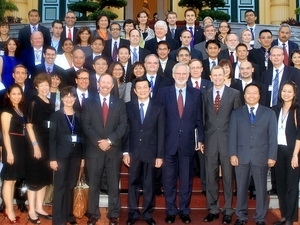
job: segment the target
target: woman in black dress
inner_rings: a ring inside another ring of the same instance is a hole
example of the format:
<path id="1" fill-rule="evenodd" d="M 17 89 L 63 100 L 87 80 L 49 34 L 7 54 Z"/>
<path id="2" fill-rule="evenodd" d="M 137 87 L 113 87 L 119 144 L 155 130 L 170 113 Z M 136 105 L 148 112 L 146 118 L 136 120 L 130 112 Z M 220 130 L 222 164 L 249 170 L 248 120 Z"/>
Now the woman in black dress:
<path id="1" fill-rule="evenodd" d="M 25 150 L 26 146 L 25 135 L 25 118 L 23 112 L 23 108 L 24 98 L 22 88 L 18 84 L 14 84 L 9 88 L 5 97 L 4 103 L 5 107 L 4 107 L 1 115 L 1 119 L 3 138 L 3 142 L 4 142 L 2 154 L 3 163 L 3 167 L 1 175 L 3 180 L 3 187 L 2 191 L 3 195 L 3 199 L 5 203 L 6 209 L 4 216 L 8 218 L 9 222 L 12 224 L 19 223 L 19 217 L 15 215 L 13 208 L 14 188 L 15 183 L 17 179 L 25 177 Z"/>
<path id="2" fill-rule="evenodd" d="M 61 91 L 61 97 L 63 104 L 63 108 L 52 114 L 50 121 L 50 165 L 54 171 L 54 195 L 52 207 L 53 219 L 53 224 L 58 225 L 65 225 L 67 222 L 71 224 L 77 224 L 76 220 L 73 214 L 73 191 L 77 181 L 83 152 L 82 149 L 81 139 L 82 133 L 81 125 L 78 112 L 75 112 L 73 107 L 76 99 L 76 92 L 75 88 L 71 86 L 66 86 Z"/>
<path id="3" fill-rule="evenodd" d="M 49 138 L 50 116 L 54 111 L 54 106 L 47 97 L 50 89 L 50 75 L 43 73 L 36 76 L 33 81 L 34 85 L 37 90 L 37 96 L 34 96 L 28 107 L 28 117 L 26 126 L 30 140 L 30 146 L 26 161 L 26 181 L 28 188 L 29 220 L 34 223 L 39 223 L 39 217 L 47 219 L 52 219 L 52 216 L 46 213 L 43 208 L 44 199 L 46 188 L 46 186 L 51 184 L 53 179 L 53 174 L 49 164 Z"/>

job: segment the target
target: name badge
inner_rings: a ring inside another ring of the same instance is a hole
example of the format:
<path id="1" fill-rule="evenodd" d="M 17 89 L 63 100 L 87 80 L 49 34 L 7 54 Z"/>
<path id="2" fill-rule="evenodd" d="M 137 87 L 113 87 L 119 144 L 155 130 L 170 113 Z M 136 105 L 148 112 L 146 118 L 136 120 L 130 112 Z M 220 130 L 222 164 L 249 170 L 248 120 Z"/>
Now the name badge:
<path id="1" fill-rule="evenodd" d="M 47 121 L 47 128 L 50 128 L 50 121 Z"/>
<path id="2" fill-rule="evenodd" d="M 282 125 L 278 130 L 278 134 L 279 136 L 284 135 L 285 137 L 285 127 L 284 129 Z"/>
<path id="3" fill-rule="evenodd" d="M 77 135 L 76 134 L 72 134 L 71 137 L 72 143 L 77 143 L 78 141 Z"/>
<path id="4" fill-rule="evenodd" d="M 254 40 L 251 40 L 250 43 L 250 45 L 254 45 Z"/>
<path id="5" fill-rule="evenodd" d="M 272 91 L 271 92 L 273 91 L 273 86 L 271 85 L 268 86 L 268 91 Z"/>

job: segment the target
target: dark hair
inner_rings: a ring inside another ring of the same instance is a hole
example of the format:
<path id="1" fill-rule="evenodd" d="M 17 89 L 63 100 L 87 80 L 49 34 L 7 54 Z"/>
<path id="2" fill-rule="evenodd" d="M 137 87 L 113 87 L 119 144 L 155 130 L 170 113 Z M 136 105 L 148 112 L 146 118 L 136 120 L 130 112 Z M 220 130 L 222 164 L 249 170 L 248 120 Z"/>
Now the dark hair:
<path id="1" fill-rule="evenodd" d="M 100 28 L 98 24 L 99 20 L 103 17 L 106 17 L 108 21 L 108 23 L 107 30 L 110 26 L 110 19 L 107 15 L 103 14 L 102 14 L 97 17 L 95 23 L 96 21 L 96 29 L 98 30 Z"/>
<path id="2" fill-rule="evenodd" d="M 219 23 L 219 29 L 222 23 L 226 23 L 229 29 L 227 33 L 228 34 L 232 33 L 231 32 L 231 28 L 229 23 L 225 20 L 224 20 Z"/>
<path id="3" fill-rule="evenodd" d="M 63 28 L 63 25 L 62 21 L 58 20 L 54 20 L 51 25 L 53 28 L 56 23 L 57 23 L 62 25 Z"/>
<path id="4" fill-rule="evenodd" d="M 8 44 L 11 40 L 15 42 L 16 46 L 15 56 L 19 56 L 20 52 L 20 45 L 17 39 L 13 38 L 8 38 L 6 42 L 5 41 L 4 50 L 4 54 L 7 55 L 8 55 Z"/>
<path id="5" fill-rule="evenodd" d="M 53 78 L 51 77 L 56 77 L 60 79 L 62 82 L 62 75 L 59 73 L 52 73 L 54 72 L 50 73 L 50 77 Z"/>
<path id="6" fill-rule="evenodd" d="M 26 71 L 26 75 L 28 72 L 27 68 L 23 65 L 21 64 L 17 64 L 13 69 L 13 73 L 15 73 L 16 69 L 18 68 L 22 68 Z"/>
<path id="7" fill-rule="evenodd" d="M 45 73 L 41 73 L 36 76 L 35 77 L 33 81 L 34 87 L 37 87 L 40 83 L 47 82 L 49 85 L 50 87 L 51 80 L 49 74 Z"/>
<path id="8" fill-rule="evenodd" d="M 168 11 L 167 15 L 165 16 L 168 17 L 168 15 L 176 15 L 177 18 L 177 13 L 173 11 Z"/>
<path id="9" fill-rule="evenodd" d="M 144 65 L 144 62 L 140 61 L 136 61 L 132 66 L 130 73 L 130 81 L 131 81 L 137 78 L 134 73 L 134 71 L 135 67 L 139 66 L 143 67 L 144 71 L 144 75 L 146 73 L 146 69 Z"/>
<path id="10" fill-rule="evenodd" d="M 0 21 L 0 27 L 2 27 L 7 26 L 10 30 L 10 26 L 8 22 L 4 21 Z"/>
<path id="11" fill-rule="evenodd" d="M 247 45 L 243 43 L 239 43 L 236 47 L 235 49 L 237 50 L 239 47 L 245 47 L 248 51 L 248 49 Z"/>
<path id="12" fill-rule="evenodd" d="M 99 36 L 95 37 L 94 37 L 91 42 L 92 45 L 95 41 L 100 40 L 102 43 L 104 48 L 105 46 L 105 41 L 102 37 Z"/>
<path id="13" fill-rule="evenodd" d="M 259 91 L 259 95 L 261 96 L 261 89 L 260 85 L 259 85 L 256 83 L 250 83 L 246 85 L 243 92 L 244 95 L 248 87 L 253 86 L 257 87 Z"/>
<path id="14" fill-rule="evenodd" d="M 219 42 L 220 41 L 214 40 L 208 40 L 205 44 L 205 45 L 206 50 L 210 44 L 214 44 L 218 46 L 218 48 L 221 48 L 221 46 Z"/>
<path id="15" fill-rule="evenodd" d="M 245 17 L 247 13 L 251 12 L 256 16 L 257 16 L 255 11 L 253 9 L 249 9 L 245 11 L 244 16 Z"/>
<path id="16" fill-rule="evenodd" d="M 107 64 L 108 65 L 109 65 L 109 61 L 108 60 L 105 56 L 101 55 L 102 56 L 96 56 L 93 61 L 93 64 L 95 64 L 95 62 L 101 59 L 105 60 Z"/>
<path id="17" fill-rule="evenodd" d="M 28 16 L 29 16 L 31 12 L 37 12 L 40 17 L 39 12 L 37 9 L 32 9 L 28 12 Z"/>
<path id="18" fill-rule="evenodd" d="M 45 54 L 48 49 L 51 50 L 55 51 L 56 54 L 56 49 L 54 47 L 50 46 L 45 46 L 47 47 L 43 48 L 43 53 Z"/>
<path id="19" fill-rule="evenodd" d="M 126 23 L 127 24 L 133 24 L 134 28 L 135 26 L 135 22 L 131 19 L 126 19 L 123 24 L 123 30 L 125 30 Z"/>
<path id="20" fill-rule="evenodd" d="M 125 74 L 125 71 L 123 65 L 119 62 L 113 62 L 109 67 L 107 73 L 111 75 L 112 77 L 113 75 L 113 71 L 116 65 L 119 65 L 122 69 L 123 74 L 122 75 L 119 79 L 118 81 L 121 83 L 123 83 L 124 78 Z"/>
<path id="21" fill-rule="evenodd" d="M 74 97 L 78 96 L 76 95 L 76 91 L 75 87 L 71 86 L 66 86 L 64 87 L 60 90 L 60 97 L 62 98 L 70 94 Z"/>
<path id="22" fill-rule="evenodd" d="M 194 8 L 189 8 L 185 10 L 184 13 L 184 18 L 186 15 L 186 13 L 190 11 L 194 12 L 194 13 L 196 17 L 196 12 L 192 9 Z"/>
<path id="23" fill-rule="evenodd" d="M 149 89 L 151 86 L 151 84 L 147 78 L 148 77 L 146 77 L 142 76 L 144 77 L 139 77 L 135 79 L 135 81 L 133 85 L 134 89 L 136 88 L 136 84 L 139 82 L 143 82 L 146 81 L 148 83 Z"/>
<path id="24" fill-rule="evenodd" d="M 273 35 L 271 31 L 272 30 L 267 29 L 264 29 L 260 31 L 259 34 L 259 39 L 262 33 L 270 33 L 272 37 Z"/>
<path id="25" fill-rule="evenodd" d="M 138 18 L 139 18 L 142 13 L 145 13 L 147 15 L 148 19 L 149 19 L 149 14 L 146 12 L 148 11 L 142 10 L 138 12 L 136 17 L 137 19 L 137 24 L 139 24 Z M 147 20 L 146 26 L 148 26 L 148 22 L 149 20 Z"/>
<path id="26" fill-rule="evenodd" d="M 118 26 L 121 31 L 121 25 L 117 22 L 113 22 L 110 24 L 110 28 L 111 30 L 111 26 L 114 25 L 118 25 Z"/>
<path id="27" fill-rule="evenodd" d="M 89 74 L 89 71 L 87 69 L 83 68 L 76 71 L 76 78 L 78 78 L 78 77 L 81 73 L 85 72 Z"/>
<path id="28" fill-rule="evenodd" d="M 176 57 L 180 56 L 179 55 L 179 52 L 184 51 L 188 51 L 190 56 L 191 56 L 191 53 L 187 47 L 181 47 L 177 49 L 176 53 Z"/>
<path id="29" fill-rule="evenodd" d="M 292 51 L 290 58 L 292 59 L 293 55 L 296 53 L 300 54 L 300 50 L 298 49 L 296 49 Z M 294 66 L 294 64 L 291 60 L 291 66 Z"/>
<path id="30" fill-rule="evenodd" d="M 228 65 L 230 69 L 229 79 L 230 78 L 234 77 L 233 76 L 233 70 L 231 61 L 228 59 L 223 59 L 219 61 L 218 65 L 222 67 L 226 65 Z"/>
<path id="31" fill-rule="evenodd" d="M 91 44 L 92 37 L 92 33 L 89 27 L 84 26 L 79 28 L 77 33 L 76 36 L 76 40 L 79 45 L 81 42 L 80 34 L 81 34 L 85 31 L 87 31 L 90 35 L 89 39 L 88 40 L 88 44 Z"/>
<path id="32" fill-rule="evenodd" d="M 117 50 L 117 54 L 119 54 L 119 51 L 122 49 L 127 49 L 129 54 L 130 54 L 130 48 L 124 45 L 122 46 L 120 46 Z"/>
<path id="33" fill-rule="evenodd" d="M 159 49 L 157 48 L 161 45 L 166 45 L 169 50 L 171 49 L 171 44 L 170 46 L 169 42 L 165 41 L 159 41 L 157 44 L 156 50 L 157 49 Z"/>
<path id="34" fill-rule="evenodd" d="M 72 42 L 73 46 L 74 46 L 74 45 L 71 39 L 69 38 L 65 38 L 62 42 L 62 47 L 64 45 L 66 41 L 68 41 Z"/>
<path id="35" fill-rule="evenodd" d="M 13 106 L 11 101 L 9 97 L 7 96 L 11 93 L 12 89 L 17 88 L 21 91 L 22 97 L 22 98 L 19 104 L 19 107 L 24 114 L 24 95 L 22 87 L 18 84 L 15 83 L 8 87 L 8 88 L 5 95 L 4 100 L 4 106 Z"/>
<path id="36" fill-rule="evenodd" d="M 280 87 L 279 93 L 280 93 L 278 97 L 279 97 L 278 107 L 279 105 L 279 107 L 283 107 L 284 101 L 281 96 L 281 92 L 282 92 L 284 86 L 287 85 L 291 85 L 293 88 L 295 96 L 293 97 L 292 104 L 289 110 L 294 110 L 298 108 L 299 106 L 297 100 L 298 88 L 295 82 L 288 80 L 284 82 L 283 82 L 281 86 Z"/>
<path id="37" fill-rule="evenodd" d="M 130 36 L 133 30 L 134 31 L 138 31 L 140 38 L 141 36 L 141 34 L 139 30 L 135 28 L 134 28 L 130 30 L 129 35 Z"/>

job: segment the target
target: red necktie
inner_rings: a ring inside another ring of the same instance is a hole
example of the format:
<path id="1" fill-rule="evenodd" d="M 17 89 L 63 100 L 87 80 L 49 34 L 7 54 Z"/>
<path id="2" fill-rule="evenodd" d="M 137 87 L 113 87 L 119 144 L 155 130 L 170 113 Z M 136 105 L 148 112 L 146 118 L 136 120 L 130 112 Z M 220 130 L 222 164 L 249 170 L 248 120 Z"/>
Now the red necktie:
<path id="1" fill-rule="evenodd" d="M 217 113 L 220 107 L 220 99 L 221 101 L 219 91 L 216 91 L 217 94 L 215 98 L 214 104 L 214 108 Z"/>
<path id="2" fill-rule="evenodd" d="M 103 98 L 102 110 L 103 116 L 103 121 L 104 126 L 105 128 L 106 124 L 108 113 L 108 106 L 106 102 L 106 98 Z"/>
<path id="3" fill-rule="evenodd" d="M 230 52 L 230 56 L 229 56 L 231 63 L 234 63 L 234 57 L 233 52 Z"/>
<path id="4" fill-rule="evenodd" d="M 68 32 L 68 38 L 72 40 L 72 38 L 71 29 L 69 27 Z"/>
<path id="5" fill-rule="evenodd" d="M 198 81 L 195 81 L 195 87 L 196 89 L 200 89 Z"/>
<path id="6" fill-rule="evenodd" d="M 284 58 L 284 64 L 288 66 L 289 64 L 289 57 L 287 53 L 286 46 L 286 44 L 284 43 L 281 45 L 283 46 Z"/>
<path id="7" fill-rule="evenodd" d="M 184 110 L 183 99 L 182 91 L 180 88 L 179 92 L 178 99 L 177 101 L 179 114 L 180 118 L 182 117 L 183 111 Z"/>

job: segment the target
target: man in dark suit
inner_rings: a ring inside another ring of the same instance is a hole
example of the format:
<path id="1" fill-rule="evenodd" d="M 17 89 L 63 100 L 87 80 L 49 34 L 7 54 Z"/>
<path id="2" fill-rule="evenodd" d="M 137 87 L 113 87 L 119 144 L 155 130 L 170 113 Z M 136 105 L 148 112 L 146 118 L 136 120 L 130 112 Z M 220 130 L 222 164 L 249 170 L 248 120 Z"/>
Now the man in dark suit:
<path id="1" fill-rule="evenodd" d="M 190 86 L 200 90 L 201 92 L 202 93 L 203 93 L 213 86 L 213 83 L 209 80 L 208 80 L 201 78 L 202 73 L 203 69 L 202 62 L 198 59 L 193 59 L 189 62 L 190 74 L 191 75 L 190 77 L 187 84 Z M 201 182 L 205 182 L 204 180 Z"/>
<path id="2" fill-rule="evenodd" d="M 191 47 L 194 47 L 194 45 L 199 43 L 205 40 L 205 37 L 203 33 L 203 29 L 199 26 L 196 26 L 195 24 L 196 18 L 197 20 L 196 13 L 192 8 L 189 8 L 185 10 L 184 14 L 184 18 L 186 22 L 186 25 L 182 27 L 177 29 L 175 33 L 175 37 L 174 39 L 181 43 L 180 40 L 180 36 L 182 31 L 185 30 L 189 30 L 191 33 L 193 38 L 191 43 Z"/>
<path id="3" fill-rule="evenodd" d="M 54 20 L 52 23 L 51 32 L 52 30 L 51 42 L 51 46 L 55 48 L 57 54 L 62 54 L 64 53 L 62 47 L 61 32 L 62 34 L 63 28 L 63 23 L 59 20 Z"/>
<path id="4" fill-rule="evenodd" d="M 228 59 L 232 62 L 230 63 L 235 63 L 237 60 L 236 50 L 236 46 L 239 44 L 239 40 L 237 35 L 235 34 L 228 34 L 226 37 L 225 41 L 227 48 L 228 49 L 221 50 L 219 54 L 219 57 L 223 59 Z"/>
<path id="5" fill-rule="evenodd" d="M 153 54 L 157 54 L 157 50 L 156 52 L 158 42 L 163 41 L 167 41 L 170 45 L 171 51 L 172 51 L 180 47 L 179 43 L 178 41 L 167 36 L 168 29 L 167 25 L 165 21 L 160 20 L 156 22 L 154 26 L 155 38 L 153 38 L 145 42 L 145 49 L 147 49 Z"/>
<path id="6" fill-rule="evenodd" d="M 72 43 L 77 44 L 76 40 L 76 36 L 78 31 L 78 28 L 75 27 L 75 23 L 77 18 L 75 12 L 71 11 L 68 11 L 65 16 L 65 25 L 61 34 L 61 41 L 66 40 L 64 39 L 69 38 L 74 42 Z"/>
<path id="7" fill-rule="evenodd" d="M 159 60 L 159 65 L 158 74 L 162 75 L 167 77 L 173 81 L 172 73 L 172 69 L 176 63 L 176 62 L 170 59 L 169 56 L 170 50 L 170 46 L 168 42 L 166 41 L 160 41 L 157 45 L 157 53 Z"/>
<path id="8" fill-rule="evenodd" d="M 103 38 L 99 37 L 96 37 L 92 39 L 91 47 L 92 51 L 92 55 L 89 56 L 85 58 L 85 62 L 83 67 L 89 70 L 90 73 L 94 73 L 95 71 L 93 67 L 93 65 L 95 57 L 101 56 L 105 45 L 105 42 Z"/>
<path id="9" fill-rule="evenodd" d="M 100 217 L 99 206 L 99 186 L 104 170 L 107 174 L 108 192 L 108 199 L 109 204 L 107 217 L 109 218 L 109 225 L 117 225 L 121 207 L 120 208 L 119 188 L 120 170 L 122 154 L 122 138 L 126 130 L 127 122 L 125 103 L 120 99 L 110 94 L 110 92 L 113 87 L 113 80 L 110 74 L 105 74 L 100 77 L 99 84 L 99 95 L 95 97 L 86 100 L 82 109 L 82 124 L 84 132 L 87 138 L 86 141 L 85 164 L 88 177 L 89 193 L 87 214 L 89 218 L 87 224 L 90 225 L 95 225 Z"/>
<path id="10" fill-rule="evenodd" d="M 118 60 L 123 66 L 125 73 L 123 79 L 124 82 L 129 82 L 130 80 L 130 75 L 132 66 L 130 58 L 130 51 L 129 47 L 124 46 L 120 46 L 117 51 L 117 56 Z"/>
<path id="11" fill-rule="evenodd" d="M 277 45 L 282 47 L 284 51 L 284 64 L 286 65 L 290 65 L 291 63 L 290 57 L 292 52 L 299 49 L 299 45 L 296 43 L 290 40 L 289 40 L 291 36 L 292 33 L 291 28 L 289 24 L 288 24 L 285 23 L 280 25 L 278 33 L 278 39 L 277 39 L 272 42 L 272 46 L 273 46 Z"/>
<path id="12" fill-rule="evenodd" d="M 129 47 L 130 43 L 128 40 L 121 38 L 120 37 L 121 32 L 121 28 L 120 24 L 116 22 L 112 22 L 110 26 L 110 32 L 113 38 L 106 41 L 105 42 L 105 46 L 103 51 L 103 55 L 109 58 L 109 60 L 115 62 L 118 60 L 117 57 L 117 51 L 119 47 L 124 46 Z"/>
<path id="13" fill-rule="evenodd" d="M 206 199 L 209 212 L 207 216 L 204 219 L 205 222 L 210 222 L 219 217 L 220 206 L 219 205 L 219 165 L 221 165 L 225 202 L 222 211 L 223 216 L 222 223 L 225 224 L 230 224 L 234 211 L 232 207 L 233 188 L 232 187 L 232 167 L 229 159 L 227 146 L 228 136 L 227 137 L 230 115 L 233 110 L 241 106 L 240 92 L 227 86 L 224 83 L 225 77 L 225 73 L 222 67 L 216 66 L 212 68 L 210 76 L 214 86 L 203 93 L 204 114 L 205 126 L 205 139 L 204 143 L 205 149 L 204 153 L 206 174 Z"/>
<path id="14" fill-rule="evenodd" d="M 259 67 L 261 72 L 262 72 L 268 69 L 272 68 L 272 64 L 269 58 L 270 54 L 271 44 L 273 40 L 272 32 L 270 30 L 266 29 L 260 31 L 258 40 L 261 45 L 261 47 L 259 48 L 254 48 L 249 51 L 248 60 L 253 63 L 257 64 Z"/>
<path id="15" fill-rule="evenodd" d="M 154 225 L 157 223 L 153 220 L 152 215 L 155 204 L 154 186 L 155 174 L 155 168 L 159 168 L 162 166 L 164 153 L 165 117 L 163 107 L 149 98 L 151 85 L 145 77 L 141 77 L 136 79 L 134 86 L 134 90 L 137 96 L 137 100 L 134 100 L 126 104 L 126 108 L 128 117 L 128 127 L 125 138 L 125 143 L 123 157 L 123 161 L 129 168 L 128 201 L 128 219 L 126 223 L 128 225 L 133 225 L 141 216 L 138 207 L 138 195 L 136 194 L 142 185 L 143 189 L 143 196 L 142 219 L 145 220 L 148 225 Z"/>
<path id="16" fill-rule="evenodd" d="M 277 121 L 274 111 L 266 107 L 259 104 L 260 90 L 258 85 L 251 83 L 246 86 L 244 94 L 246 105 L 243 106 L 233 111 L 231 115 L 229 126 L 228 154 L 230 158 L 231 165 L 234 166 L 235 170 L 237 185 L 237 194 L 236 213 L 237 219 L 234 225 L 242 225 L 246 223 L 248 219 L 248 203 L 247 199 L 249 180 L 251 174 L 257 187 L 256 192 L 256 211 L 254 217 L 257 225 L 265 225 L 266 214 L 268 209 L 267 186 L 267 179 L 268 167 L 274 167 L 277 157 Z"/>
<path id="17" fill-rule="evenodd" d="M 130 52 L 131 64 L 132 66 L 136 61 L 140 61 L 144 62 L 145 57 L 151 53 L 149 50 L 139 47 L 140 40 L 141 36 L 141 33 L 136 29 L 132 29 L 129 33 L 130 48 Z"/>
<path id="18" fill-rule="evenodd" d="M 75 81 L 77 86 L 76 89 L 76 98 L 73 108 L 79 112 L 81 112 L 81 110 L 84 104 L 85 100 L 87 100 L 87 98 L 91 97 L 92 94 L 90 93 L 88 89 L 89 85 L 89 73 L 87 69 L 80 69 L 76 71 L 76 76 Z"/>
<path id="19" fill-rule="evenodd" d="M 50 33 L 49 29 L 39 24 L 40 18 L 38 10 L 34 9 L 33 9 L 29 11 L 28 14 L 29 25 L 26 26 L 19 30 L 18 39 L 19 45 L 20 43 L 20 48 L 23 50 L 31 47 L 31 43 L 30 41 L 32 32 L 39 31 L 42 33 L 44 41 L 44 45 L 47 46 L 51 46 L 51 40 Z"/>
<path id="20" fill-rule="evenodd" d="M 177 27 L 176 23 L 177 21 L 177 13 L 173 11 L 169 11 L 166 16 L 166 21 L 168 25 L 168 31 L 167 36 L 171 37 L 173 39 L 175 38 L 175 34 Z"/>
<path id="21" fill-rule="evenodd" d="M 163 177 L 164 193 L 166 204 L 166 215 L 165 222 L 170 223 L 174 223 L 177 213 L 184 224 L 185 223 L 190 223 L 191 219 L 189 215 L 191 210 L 190 207 L 190 202 L 192 190 L 193 162 L 195 151 L 202 149 L 203 138 L 202 107 L 201 95 L 200 91 L 187 85 L 189 74 L 189 66 L 183 63 L 177 63 L 173 69 L 173 77 L 175 81 L 175 85 L 161 89 L 158 98 L 164 106 L 166 116 L 165 153 L 163 169 Z M 178 178 L 180 183 L 179 190 L 179 206 L 177 206 L 176 196 L 177 194 L 177 186 Z M 197 133 L 196 138 L 195 137 L 195 133 Z"/>
<path id="22" fill-rule="evenodd" d="M 54 64 L 54 61 L 56 57 L 56 51 L 54 47 L 50 46 L 46 47 L 45 47 L 43 51 L 43 56 L 45 60 L 44 63 L 40 64 L 36 66 L 36 74 L 32 74 L 31 79 L 33 80 L 36 75 L 40 73 L 56 74 L 60 77 L 62 77 L 64 72 L 64 70 L 60 67 Z"/>

